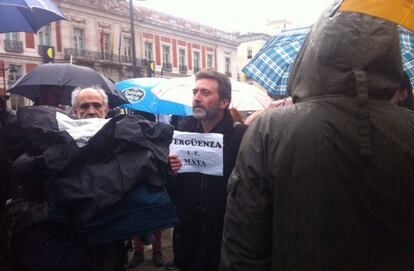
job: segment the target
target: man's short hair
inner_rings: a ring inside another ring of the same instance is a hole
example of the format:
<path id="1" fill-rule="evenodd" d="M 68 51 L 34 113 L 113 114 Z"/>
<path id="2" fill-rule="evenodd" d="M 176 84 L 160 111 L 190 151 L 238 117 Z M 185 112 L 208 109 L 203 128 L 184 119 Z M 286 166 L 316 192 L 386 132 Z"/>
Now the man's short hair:
<path id="1" fill-rule="evenodd" d="M 98 93 L 102 95 L 104 104 L 107 105 L 108 105 L 108 97 L 104 90 L 101 87 L 97 86 L 89 86 L 91 87 L 87 87 L 81 88 L 83 87 L 78 87 L 73 90 L 71 94 L 71 103 L 72 107 L 76 107 L 77 105 L 77 97 L 82 91 L 89 90 L 94 90 L 98 92 Z"/>
<path id="2" fill-rule="evenodd" d="M 202 79 L 210 79 L 214 80 L 218 82 L 218 88 L 220 99 L 228 99 L 230 103 L 231 101 L 231 91 L 232 89 L 231 82 L 228 76 L 213 69 L 203 69 L 201 70 L 195 74 L 195 79 L 196 81 Z"/>

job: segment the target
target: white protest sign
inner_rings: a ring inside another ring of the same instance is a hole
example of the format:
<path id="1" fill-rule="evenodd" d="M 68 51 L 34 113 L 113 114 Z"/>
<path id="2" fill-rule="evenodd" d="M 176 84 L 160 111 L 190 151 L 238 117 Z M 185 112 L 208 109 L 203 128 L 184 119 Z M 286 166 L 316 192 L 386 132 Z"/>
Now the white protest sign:
<path id="1" fill-rule="evenodd" d="M 86 145 L 90 138 L 96 134 L 110 119 L 93 118 L 85 119 L 73 119 L 66 115 L 58 112 L 56 112 L 56 118 L 58 125 L 59 131 L 66 131 L 75 141 L 78 147 L 82 147 Z"/>
<path id="2" fill-rule="evenodd" d="M 182 165 L 178 173 L 187 172 L 198 172 L 209 175 L 223 176 L 223 135 L 216 133 L 194 133 L 174 131 L 173 139 L 170 148 L 170 154 L 176 154 L 180 160 Z"/>

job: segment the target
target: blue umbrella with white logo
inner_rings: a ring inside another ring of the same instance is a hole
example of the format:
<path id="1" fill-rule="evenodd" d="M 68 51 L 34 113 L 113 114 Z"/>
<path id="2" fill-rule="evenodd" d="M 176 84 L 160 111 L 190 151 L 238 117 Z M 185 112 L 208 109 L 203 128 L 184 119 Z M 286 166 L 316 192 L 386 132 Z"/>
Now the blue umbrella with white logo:
<path id="1" fill-rule="evenodd" d="M 163 78 L 152 77 L 148 78 L 137 78 L 129 79 L 121 81 L 116 84 L 118 90 L 129 100 L 130 104 L 126 104 L 119 107 L 127 108 L 132 110 L 136 110 L 143 111 L 155 114 L 167 114 L 183 116 L 187 116 L 192 114 L 192 107 L 179 103 L 162 100 L 153 94 L 151 90 L 159 84 L 167 79 Z"/>

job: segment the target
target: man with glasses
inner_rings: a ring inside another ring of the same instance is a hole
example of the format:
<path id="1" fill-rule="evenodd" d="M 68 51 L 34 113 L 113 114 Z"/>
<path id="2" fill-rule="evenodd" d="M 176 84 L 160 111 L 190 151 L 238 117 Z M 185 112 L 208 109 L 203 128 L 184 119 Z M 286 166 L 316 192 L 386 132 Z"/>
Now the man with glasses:
<path id="1" fill-rule="evenodd" d="M 104 91 L 100 88 L 95 86 L 94 87 L 80 88 L 75 89 L 72 93 L 72 101 L 71 99 L 74 114 L 80 119 L 91 118 L 105 118 L 109 110 L 108 105 L 108 98 Z"/>
<path id="2" fill-rule="evenodd" d="M 12 229 L 12 233 L 6 242 L 11 244 L 12 265 L 17 270 L 91 270 L 92 266 L 88 249 L 82 236 L 64 223 L 59 224 L 49 218 L 49 206 L 45 201 L 43 188 L 35 184 L 41 184 L 44 173 L 39 169 L 44 167 L 37 162 L 36 157 L 30 151 L 18 157 L 13 166 L 15 172 L 14 177 L 17 181 L 18 185 L 13 194 L 12 204 L 8 207 L 8 222 L 8 228 Z M 73 112 L 79 119 L 94 118 L 105 118 L 108 111 L 108 97 L 100 87 L 93 86 L 85 88 L 77 88 L 72 93 L 72 100 Z M 118 259 L 116 252 L 123 250 L 123 241 L 106 243 L 96 247 L 96 270 L 104 270 L 104 265 L 108 259 Z M 37 105 L 59 106 L 63 91 L 55 86 L 42 87 Z M 38 110 L 55 110 L 50 108 L 44 108 Z"/>
<path id="3" fill-rule="evenodd" d="M 104 90 L 97 86 L 92 86 L 85 88 L 76 88 L 72 93 L 71 101 L 73 113 L 80 119 L 95 118 L 106 118 L 109 109 L 108 104 L 108 98 Z M 97 245 L 95 248 L 96 259 L 95 257 L 96 265 L 96 270 L 104 270 L 121 269 L 127 260 L 124 252 L 125 248 L 122 240 L 120 241 L 113 241 Z"/>

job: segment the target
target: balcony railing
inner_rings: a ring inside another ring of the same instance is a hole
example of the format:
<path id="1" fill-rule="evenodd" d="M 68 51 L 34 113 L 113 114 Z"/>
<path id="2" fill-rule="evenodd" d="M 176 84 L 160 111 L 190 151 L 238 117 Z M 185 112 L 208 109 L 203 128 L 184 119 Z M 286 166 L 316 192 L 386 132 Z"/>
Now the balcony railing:
<path id="1" fill-rule="evenodd" d="M 132 63 L 132 58 L 131 56 L 123 55 L 118 55 L 118 58 L 121 63 Z"/>
<path id="2" fill-rule="evenodd" d="M 78 58 L 95 59 L 95 55 L 94 52 L 83 50 L 85 49 L 77 48 L 66 48 L 65 51 L 65 58 L 72 56 L 73 57 Z"/>
<path id="3" fill-rule="evenodd" d="M 21 41 L 5 39 L 4 42 L 4 47 L 5 51 L 9 52 L 22 53 L 23 53 L 23 42 Z"/>
<path id="4" fill-rule="evenodd" d="M 101 61 L 114 63 L 119 64 L 132 64 L 132 57 L 130 56 L 113 54 L 109 52 L 93 51 L 76 48 L 64 48 L 64 54 L 65 60 L 69 60 L 71 56 L 76 59 L 87 61 Z M 137 58 L 136 60 L 137 66 L 141 67 L 146 65 L 147 61 L 146 60 Z"/>
<path id="5" fill-rule="evenodd" d="M 53 51 L 54 49 L 54 47 L 49 45 L 38 45 L 38 51 L 39 55 L 43 55 L 44 53 L 48 53 L 44 51 L 48 50 L 46 49 L 52 48 Z"/>
<path id="6" fill-rule="evenodd" d="M 187 66 L 185 65 L 179 65 L 179 72 L 185 74 L 187 73 Z"/>
<path id="7" fill-rule="evenodd" d="M 172 64 L 170 63 L 164 63 L 162 69 L 164 70 L 162 71 L 171 72 L 172 70 Z"/>

